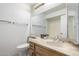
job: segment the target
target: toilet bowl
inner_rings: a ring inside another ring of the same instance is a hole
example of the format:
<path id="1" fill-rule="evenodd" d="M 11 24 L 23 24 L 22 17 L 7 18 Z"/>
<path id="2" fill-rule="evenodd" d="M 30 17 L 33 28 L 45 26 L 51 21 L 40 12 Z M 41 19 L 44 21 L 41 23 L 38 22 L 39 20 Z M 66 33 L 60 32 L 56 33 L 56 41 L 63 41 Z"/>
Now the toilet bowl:
<path id="1" fill-rule="evenodd" d="M 25 44 L 18 45 L 16 48 L 17 52 L 17 55 L 20 56 L 24 56 L 28 55 L 28 53 L 29 43 L 25 43 Z"/>

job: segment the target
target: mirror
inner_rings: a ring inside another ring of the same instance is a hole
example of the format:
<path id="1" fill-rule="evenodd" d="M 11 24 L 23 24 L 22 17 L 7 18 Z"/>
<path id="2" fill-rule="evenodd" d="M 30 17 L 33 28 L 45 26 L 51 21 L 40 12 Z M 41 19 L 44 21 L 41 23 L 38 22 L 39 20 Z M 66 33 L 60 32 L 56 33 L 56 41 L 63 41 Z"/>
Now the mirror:
<path id="1" fill-rule="evenodd" d="M 74 42 L 75 40 L 76 42 L 77 36 L 77 31 L 76 33 L 77 27 L 76 29 L 77 23 L 76 25 L 77 18 L 77 14 L 76 16 L 77 10 L 77 5 L 79 4 L 73 3 L 66 3 L 68 4 L 64 3 L 59 3 L 61 4 L 57 3 L 51 4 L 42 3 L 44 4 L 39 3 L 41 4 L 37 3 L 36 6 L 33 6 L 32 5 L 33 10 L 32 8 L 33 11 L 31 19 L 31 35 L 33 35 L 37 37 L 40 37 L 42 33 L 43 34 L 47 34 L 50 36 L 47 38 L 56 37 L 58 34 L 59 36 L 62 32 L 62 34 L 65 39 L 68 38 L 69 40 Z M 39 4 L 41 6 L 37 7 Z"/>
<path id="2" fill-rule="evenodd" d="M 47 14 L 46 18 L 47 22 L 47 33 L 49 34 L 49 38 L 56 38 L 56 37 L 61 35 L 62 34 L 64 39 L 68 38 L 67 37 L 67 10 L 65 2 L 64 4 L 61 4 L 57 6 L 57 7 L 52 9 L 51 11 L 50 9 L 50 13 L 45 13 Z"/>
<path id="3" fill-rule="evenodd" d="M 47 32 L 49 35 L 49 37 L 53 37 L 59 34 L 60 32 L 60 16 L 58 16 L 51 18 L 47 19 Z"/>
<path id="4" fill-rule="evenodd" d="M 78 23 L 77 25 L 78 18 L 77 20 L 78 16 L 77 18 L 78 14 L 78 3 L 68 3 L 67 6 L 68 18 L 68 37 L 70 40 L 71 41 L 76 44 L 77 44 L 78 40 L 77 42 L 77 31 L 78 33 L 77 28 Z"/>

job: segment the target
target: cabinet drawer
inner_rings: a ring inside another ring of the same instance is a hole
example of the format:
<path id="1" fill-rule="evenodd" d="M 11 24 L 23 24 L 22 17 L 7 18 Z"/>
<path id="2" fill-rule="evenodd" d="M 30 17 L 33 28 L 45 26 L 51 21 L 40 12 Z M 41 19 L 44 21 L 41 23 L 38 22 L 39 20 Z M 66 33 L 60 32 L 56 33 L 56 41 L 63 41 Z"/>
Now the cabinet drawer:
<path id="1" fill-rule="evenodd" d="M 36 53 L 40 54 L 42 56 L 60 56 L 65 55 L 56 51 L 52 50 L 49 49 L 39 45 L 35 45 Z"/>

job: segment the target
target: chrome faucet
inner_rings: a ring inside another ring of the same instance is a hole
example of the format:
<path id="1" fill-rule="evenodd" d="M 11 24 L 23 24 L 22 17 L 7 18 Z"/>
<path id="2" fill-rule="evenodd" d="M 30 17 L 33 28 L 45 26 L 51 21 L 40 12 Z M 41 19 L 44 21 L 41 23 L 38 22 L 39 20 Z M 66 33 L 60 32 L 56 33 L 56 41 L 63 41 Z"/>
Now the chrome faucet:
<path id="1" fill-rule="evenodd" d="M 56 41 L 60 41 L 64 42 L 65 37 L 64 39 L 63 34 L 63 33 L 58 34 L 60 35 L 56 35 L 53 39 Z"/>

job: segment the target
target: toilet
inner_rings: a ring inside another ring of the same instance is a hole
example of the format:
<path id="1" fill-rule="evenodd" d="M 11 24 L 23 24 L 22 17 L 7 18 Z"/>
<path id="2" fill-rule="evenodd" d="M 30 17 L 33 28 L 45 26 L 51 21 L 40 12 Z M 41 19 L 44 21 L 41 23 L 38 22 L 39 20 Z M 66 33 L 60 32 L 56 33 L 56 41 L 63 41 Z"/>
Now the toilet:
<path id="1" fill-rule="evenodd" d="M 16 48 L 17 52 L 17 55 L 20 56 L 27 56 L 28 54 L 29 43 L 25 43 L 25 44 L 18 45 Z"/>

